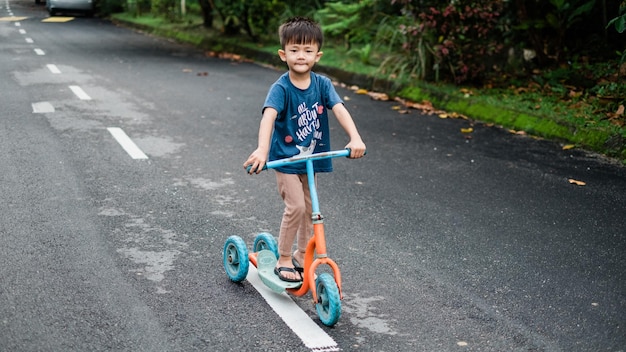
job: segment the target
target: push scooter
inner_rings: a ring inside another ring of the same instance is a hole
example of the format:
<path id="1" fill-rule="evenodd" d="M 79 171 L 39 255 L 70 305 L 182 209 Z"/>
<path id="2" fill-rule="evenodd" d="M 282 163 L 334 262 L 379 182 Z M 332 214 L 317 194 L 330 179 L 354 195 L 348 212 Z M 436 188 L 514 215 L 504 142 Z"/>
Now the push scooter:
<path id="1" fill-rule="evenodd" d="M 235 235 L 231 236 L 226 240 L 223 251 L 223 263 L 227 276 L 234 282 L 242 282 L 247 276 L 250 262 L 258 269 L 258 274 L 262 282 L 274 291 L 280 293 L 287 292 L 295 296 L 302 296 L 311 291 L 317 314 L 324 325 L 331 326 L 336 324 L 341 314 L 341 300 L 343 296 L 341 286 L 341 275 L 338 265 L 327 256 L 323 217 L 320 212 L 317 192 L 314 177 L 313 161 L 328 158 L 349 157 L 350 149 L 345 149 L 283 159 L 267 162 L 263 170 L 299 163 L 306 163 L 306 168 L 312 205 L 312 217 L 314 234 L 307 245 L 303 263 L 302 282 L 287 282 L 280 279 L 273 271 L 279 257 L 277 240 L 270 233 L 260 233 L 255 238 L 251 253 L 248 252 L 245 241 L 240 237 Z M 316 271 L 320 265 L 325 265 L 330 267 L 332 274 L 326 272 L 316 275 Z"/>

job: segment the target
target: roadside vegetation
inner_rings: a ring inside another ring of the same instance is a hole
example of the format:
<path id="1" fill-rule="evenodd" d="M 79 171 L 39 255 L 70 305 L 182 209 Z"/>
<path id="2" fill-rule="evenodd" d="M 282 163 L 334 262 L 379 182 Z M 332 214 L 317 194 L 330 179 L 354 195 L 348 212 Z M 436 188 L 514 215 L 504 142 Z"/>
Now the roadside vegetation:
<path id="1" fill-rule="evenodd" d="M 322 24 L 326 38 L 322 68 L 345 83 L 359 86 L 357 92 L 370 95 L 375 99 L 396 99 L 400 106 L 397 112 L 406 113 L 415 108 L 436 113 L 442 117 L 459 117 L 499 125 L 512 131 L 560 141 L 564 148 L 584 148 L 626 161 L 626 0 L 345 0 L 341 1 L 299 0 L 100 0 L 100 14 L 138 26 L 147 31 L 197 45 L 212 54 L 238 59 L 242 56 L 276 64 L 277 26 L 287 18 L 296 15 L 313 17 Z"/>

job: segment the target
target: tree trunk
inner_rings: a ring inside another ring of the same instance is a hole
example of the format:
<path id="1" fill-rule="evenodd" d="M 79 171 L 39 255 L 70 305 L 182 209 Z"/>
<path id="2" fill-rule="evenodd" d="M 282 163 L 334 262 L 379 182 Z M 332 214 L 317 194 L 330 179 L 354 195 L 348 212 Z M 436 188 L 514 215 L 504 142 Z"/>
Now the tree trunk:
<path id="1" fill-rule="evenodd" d="M 203 22 L 203 26 L 206 28 L 212 28 L 213 24 L 213 13 L 214 5 L 212 0 L 198 0 L 200 6 L 202 11 Z"/>

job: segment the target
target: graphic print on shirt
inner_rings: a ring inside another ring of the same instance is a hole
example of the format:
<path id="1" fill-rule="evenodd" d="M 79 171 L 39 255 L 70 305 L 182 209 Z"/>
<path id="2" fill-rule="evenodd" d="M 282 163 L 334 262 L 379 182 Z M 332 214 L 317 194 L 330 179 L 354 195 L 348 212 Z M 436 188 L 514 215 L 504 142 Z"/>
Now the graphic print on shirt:
<path id="1" fill-rule="evenodd" d="M 298 115 L 294 116 L 297 120 L 298 129 L 296 131 L 296 137 L 297 141 L 296 146 L 299 151 L 299 155 L 309 155 L 313 153 L 318 140 L 321 140 L 323 136 L 321 131 L 319 131 L 320 123 L 318 116 L 324 112 L 324 107 L 319 102 L 315 102 L 311 107 L 307 107 L 306 102 L 302 102 L 298 107 Z M 308 146 L 303 143 L 310 141 Z"/>

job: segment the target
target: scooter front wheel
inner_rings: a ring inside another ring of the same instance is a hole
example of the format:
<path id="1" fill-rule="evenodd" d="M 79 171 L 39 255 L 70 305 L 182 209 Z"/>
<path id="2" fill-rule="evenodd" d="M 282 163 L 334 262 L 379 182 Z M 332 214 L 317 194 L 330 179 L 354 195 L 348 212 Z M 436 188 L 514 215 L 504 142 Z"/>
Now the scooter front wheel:
<path id="1" fill-rule="evenodd" d="M 223 263 L 225 271 L 232 282 L 240 282 L 244 280 L 248 273 L 249 266 L 248 251 L 245 243 L 243 239 L 234 235 L 229 237 L 225 243 L 223 251 Z"/>
<path id="2" fill-rule="evenodd" d="M 336 324 L 340 317 L 341 313 L 341 302 L 338 288 L 333 276 L 328 273 L 321 273 L 316 280 L 316 285 L 317 301 L 315 306 L 319 317 L 323 324 L 330 327 Z"/>

